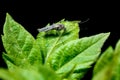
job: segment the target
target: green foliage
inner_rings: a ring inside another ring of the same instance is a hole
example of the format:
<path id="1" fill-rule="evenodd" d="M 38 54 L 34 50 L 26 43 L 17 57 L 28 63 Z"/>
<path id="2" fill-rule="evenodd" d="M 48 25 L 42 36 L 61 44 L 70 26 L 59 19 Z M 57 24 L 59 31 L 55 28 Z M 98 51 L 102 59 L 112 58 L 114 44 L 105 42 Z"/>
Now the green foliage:
<path id="1" fill-rule="evenodd" d="M 119 74 L 120 62 L 120 49 L 119 51 L 120 45 L 120 41 L 117 43 L 116 48 L 114 51 L 112 47 L 110 47 L 101 55 L 98 61 L 98 58 L 101 52 L 101 49 L 104 44 L 104 43 L 109 36 L 110 33 L 102 33 L 94 35 L 88 37 L 84 37 L 79 39 L 79 30 L 80 32 L 79 26 L 79 22 L 81 21 L 72 21 L 62 20 L 56 23 L 64 24 L 63 25 L 65 26 L 66 30 L 62 30 L 60 31 L 56 30 L 52 30 L 45 32 L 39 32 L 35 39 L 22 25 L 18 23 L 7 13 L 6 16 L 6 20 L 4 25 L 2 39 L 4 47 L 6 52 L 3 53 L 3 58 L 8 66 L 8 70 L 2 69 L 0 69 L 0 77 L 1 79 L 10 80 L 78 80 L 82 79 L 89 69 L 91 69 L 93 63 L 97 61 L 97 62 L 94 68 L 93 75 L 93 80 L 117 80 L 120 78 Z M 105 76 L 108 72 L 109 70 L 109 76 Z M 100 77 L 103 77 L 103 79 L 100 79 Z"/>
<path id="2" fill-rule="evenodd" d="M 12 19 L 12 17 L 8 14 L 7 13 L 6 19 L 3 30 L 4 35 L 2 35 L 2 38 L 3 44 L 7 54 L 3 54 L 3 58 L 4 58 L 6 62 L 9 61 L 13 63 L 13 64 L 17 66 L 21 66 L 21 67 L 26 65 L 26 63 L 28 63 L 32 65 L 37 65 L 42 64 L 42 59 L 40 51 L 39 45 L 36 44 L 36 41 L 32 35 L 21 26 L 23 25 L 21 25 Z M 10 66 L 8 62 L 7 64 L 9 66 Z M 38 56 L 39 55 L 41 56 Z"/>
<path id="3" fill-rule="evenodd" d="M 52 79 L 57 80 L 61 80 L 59 76 L 55 74 L 55 72 L 54 71 L 50 69 L 45 66 L 40 66 L 38 67 L 34 67 L 36 68 L 31 67 L 27 69 L 23 69 L 18 67 L 14 68 L 14 70 L 13 71 L 9 71 L 4 69 L 0 69 L 0 78 L 1 78 L 5 80 L 54 80 Z"/>
<path id="4" fill-rule="evenodd" d="M 93 79 L 91 80 L 119 80 L 120 78 L 120 40 L 119 40 L 116 45 L 115 50 L 110 46 L 101 56 L 99 60 L 97 62 L 94 68 L 93 75 Z"/>

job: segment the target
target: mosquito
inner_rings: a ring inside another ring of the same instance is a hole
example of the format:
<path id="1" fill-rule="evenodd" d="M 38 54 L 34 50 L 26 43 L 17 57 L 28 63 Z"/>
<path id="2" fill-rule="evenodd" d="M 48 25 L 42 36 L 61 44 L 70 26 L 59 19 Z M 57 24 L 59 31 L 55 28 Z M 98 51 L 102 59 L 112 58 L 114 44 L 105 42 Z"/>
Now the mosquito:
<path id="1" fill-rule="evenodd" d="M 39 33 L 40 32 L 45 32 L 51 30 L 56 30 L 60 31 L 60 30 L 64 29 L 64 32 L 66 30 L 65 26 L 62 24 L 53 24 L 51 25 L 46 27 L 40 28 L 42 29 L 37 29 Z M 89 19 L 88 17 L 88 19 L 82 22 L 79 23 L 82 24 L 88 21 Z"/>
<path id="2" fill-rule="evenodd" d="M 39 33 L 40 32 L 45 32 L 51 30 L 58 30 L 59 31 L 63 29 L 65 30 L 65 26 L 62 24 L 52 24 L 52 25 L 39 29 L 37 29 Z"/>

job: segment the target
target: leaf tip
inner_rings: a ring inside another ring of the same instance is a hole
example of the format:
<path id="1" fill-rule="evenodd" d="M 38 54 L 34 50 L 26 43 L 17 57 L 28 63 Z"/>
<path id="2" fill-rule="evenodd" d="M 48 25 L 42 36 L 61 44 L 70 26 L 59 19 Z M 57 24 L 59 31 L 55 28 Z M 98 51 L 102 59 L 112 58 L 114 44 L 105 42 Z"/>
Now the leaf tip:
<path id="1" fill-rule="evenodd" d="M 6 15 L 6 20 L 12 18 L 10 14 L 7 12 Z"/>
<path id="2" fill-rule="evenodd" d="M 105 36 L 108 38 L 110 36 L 110 32 L 106 32 L 108 33 L 105 33 Z"/>
<path id="3" fill-rule="evenodd" d="M 111 32 L 107 32 L 107 33 L 109 36 Z"/>

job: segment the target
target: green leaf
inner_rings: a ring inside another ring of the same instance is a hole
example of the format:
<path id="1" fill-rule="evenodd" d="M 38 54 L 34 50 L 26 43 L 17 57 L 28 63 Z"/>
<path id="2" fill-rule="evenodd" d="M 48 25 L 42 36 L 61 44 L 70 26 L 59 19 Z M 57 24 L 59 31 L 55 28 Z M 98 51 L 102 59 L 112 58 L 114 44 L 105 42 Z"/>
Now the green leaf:
<path id="1" fill-rule="evenodd" d="M 107 51 L 107 54 L 106 52 L 100 57 L 100 61 L 99 59 L 98 62 L 95 66 L 94 71 L 94 75 L 92 79 L 93 80 L 119 80 L 120 78 L 120 40 L 119 40 L 116 45 L 114 52 L 113 51 L 113 50 L 109 48 Z M 104 62 L 105 60 L 106 64 L 105 65 Z M 101 66 L 101 67 L 99 66 L 100 64 Z M 104 65 L 103 67 L 103 63 Z M 100 68 L 102 67 L 102 69 Z M 101 70 L 98 70 L 99 69 Z"/>
<path id="2" fill-rule="evenodd" d="M 98 60 L 94 67 L 93 75 L 94 73 L 94 75 L 101 71 L 102 69 L 112 61 L 113 57 L 113 53 L 114 51 L 112 47 L 111 46 L 109 47 L 105 50 L 105 53 L 104 51 Z"/>
<path id="3" fill-rule="evenodd" d="M 22 67 L 22 68 L 29 68 L 29 66 L 31 66 L 32 65 L 25 61 L 22 61 L 22 59 L 13 56 L 8 54 L 3 53 L 3 56 L 2 56 L 6 63 L 10 71 L 11 70 L 11 71 L 14 70 L 16 66 Z M 33 65 L 32 66 L 33 66 Z M 34 65 L 35 66 L 35 65 Z"/>
<path id="4" fill-rule="evenodd" d="M 114 57 L 113 62 L 114 60 L 113 64 L 115 67 L 113 69 L 113 74 L 112 78 L 115 80 L 119 80 L 120 78 L 120 40 L 119 40 L 116 45 L 115 52 L 114 53 Z"/>
<path id="5" fill-rule="evenodd" d="M 0 69 L 0 79 L 9 80 L 61 80 L 61 79 L 55 72 L 48 68 L 44 66 L 40 66 L 36 69 L 35 67 L 35 69 L 33 68 L 29 69 L 31 68 L 26 69 L 22 69 L 18 67 L 15 69 L 13 70 L 15 71 L 9 71 L 4 69 Z"/>
<path id="6" fill-rule="evenodd" d="M 79 24 L 77 24 L 81 21 L 68 21 L 62 20 L 56 23 L 64 24 L 63 25 L 65 26 L 65 30 L 59 30 L 61 31 L 56 30 L 52 30 L 45 32 L 40 32 L 38 33 L 36 41 L 33 36 L 18 23 L 12 19 L 12 18 L 7 12 L 6 19 L 3 30 L 4 35 L 2 35 L 2 39 L 4 47 L 6 51 L 7 52 L 3 53 L 3 57 L 7 64 L 9 69 L 9 71 L 3 70 L 0 69 L 0 77 L 4 79 L 15 80 L 61 80 L 60 77 L 64 80 L 76 80 L 80 79 L 84 76 L 88 69 L 90 69 L 92 64 L 96 61 L 98 57 L 101 52 L 101 48 L 108 37 L 110 33 L 103 33 L 95 35 L 88 37 L 86 37 L 79 39 Z M 108 71 L 112 67 L 104 66 L 103 63 L 109 64 L 107 65 L 113 64 L 108 62 L 109 58 L 112 58 L 111 53 L 112 55 L 113 51 L 111 48 L 109 51 L 108 49 L 109 56 L 108 54 L 103 56 L 103 58 L 99 61 L 96 67 L 95 72 L 98 76 L 99 72 L 102 73 Z M 112 66 L 114 67 L 112 69 L 113 71 L 110 75 L 115 72 L 119 73 L 120 63 L 119 65 L 120 59 L 118 58 L 119 48 L 119 44 L 118 44 L 113 55 L 117 55 L 116 58 L 110 59 L 113 63 L 114 61 L 114 65 L 117 65 L 117 67 Z M 102 60 L 104 59 L 106 55 L 107 60 Z M 117 78 L 115 77 L 116 79 L 120 77 L 117 74 Z M 38 66 L 42 64 L 43 65 L 44 64 L 45 66 Z M 103 69 L 98 66 L 101 66 L 105 69 Z M 95 78 L 97 79 L 98 77 L 97 78 L 95 74 Z M 117 59 L 117 61 L 114 60 Z M 1 73 L 3 72 L 4 74 Z"/>
<path id="7" fill-rule="evenodd" d="M 55 50 L 61 46 L 62 46 L 68 42 L 79 38 L 79 23 L 78 25 L 79 21 L 67 21 L 61 20 L 63 21 L 57 22 L 60 23 L 64 25 L 66 29 L 65 31 L 63 30 L 59 31 L 55 30 L 51 30 L 47 32 L 40 32 L 37 37 L 37 40 L 36 40 L 38 43 L 41 49 L 41 52 L 45 60 L 44 62 L 47 62 L 48 59 L 51 54 L 54 53 Z"/>
<path id="8" fill-rule="evenodd" d="M 15 75 L 14 75 L 7 70 L 3 69 L 0 69 L 0 79 L 5 80 L 20 80 L 20 79 L 15 77 Z"/>
<path id="9" fill-rule="evenodd" d="M 42 57 L 40 52 L 40 48 L 38 44 L 35 43 L 37 43 L 32 35 L 26 30 L 21 26 L 23 25 L 21 25 L 15 21 L 14 21 L 12 17 L 7 13 L 6 16 L 6 18 L 3 30 L 4 35 L 2 35 L 2 38 L 3 44 L 7 54 L 6 54 L 10 59 L 11 57 L 21 60 L 18 62 L 22 63 L 27 62 L 32 65 L 34 65 L 41 64 L 42 62 Z M 14 58 L 14 62 L 17 63 L 17 62 Z M 24 65 L 26 64 L 22 64 L 20 65 Z M 7 60 L 7 59 L 8 58 L 4 59 Z M 9 65 L 8 63 L 7 65 Z"/>
<path id="10" fill-rule="evenodd" d="M 73 75 L 71 75 L 72 78 L 70 79 L 81 78 L 82 78 L 86 71 L 91 67 L 90 65 L 95 62 L 101 51 L 101 48 L 107 38 L 108 38 L 109 34 L 110 33 L 103 33 L 89 37 L 87 37 L 79 39 L 73 40 L 69 42 L 55 50 L 55 52 L 51 54 L 49 58 L 47 63 L 52 69 L 56 70 L 56 73 L 62 76 L 71 71 L 72 70 L 74 65 L 76 65 L 76 67 L 75 67 Z"/>

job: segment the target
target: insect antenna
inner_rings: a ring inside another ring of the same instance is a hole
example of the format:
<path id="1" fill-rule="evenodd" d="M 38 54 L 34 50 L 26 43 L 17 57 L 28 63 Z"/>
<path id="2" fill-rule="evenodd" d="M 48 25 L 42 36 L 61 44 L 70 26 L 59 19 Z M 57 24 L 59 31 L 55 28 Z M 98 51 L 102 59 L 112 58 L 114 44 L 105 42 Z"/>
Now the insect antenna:
<path id="1" fill-rule="evenodd" d="M 80 22 L 80 24 L 82 24 L 87 22 L 91 19 L 89 18 L 84 21 Z"/>

